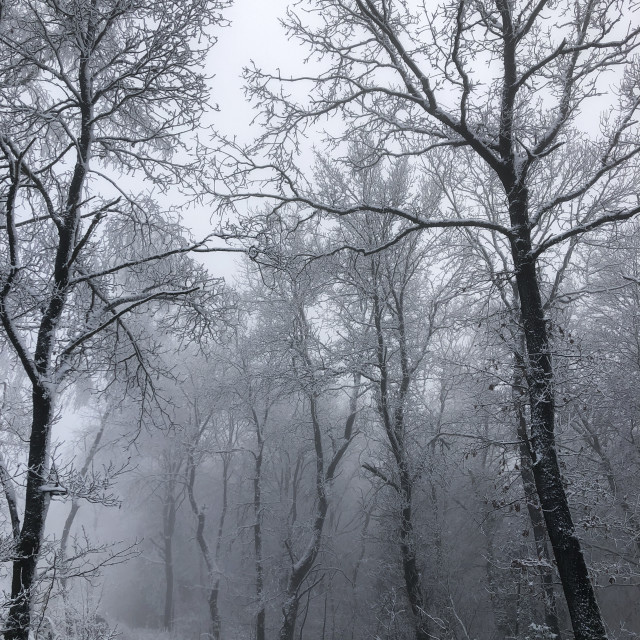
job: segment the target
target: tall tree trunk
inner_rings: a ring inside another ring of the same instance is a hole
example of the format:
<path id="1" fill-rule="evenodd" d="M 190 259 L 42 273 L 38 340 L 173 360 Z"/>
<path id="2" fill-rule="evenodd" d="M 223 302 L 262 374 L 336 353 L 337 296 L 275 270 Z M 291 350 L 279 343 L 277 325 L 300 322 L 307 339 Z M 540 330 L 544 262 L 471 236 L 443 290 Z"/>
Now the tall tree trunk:
<path id="1" fill-rule="evenodd" d="M 28 640 L 35 587 L 36 570 L 45 529 L 45 524 L 51 493 L 40 489 L 48 481 L 49 453 L 55 398 L 57 391 L 54 380 L 55 367 L 53 356 L 57 327 L 63 312 L 69 288 L 70 270 L 77 244 L 83 191 L 88 170 L 92 141 L 93 113 L 93 100 L 88 56 L 79 60 L 78 77 L 80 117 L 80 134 L 78 138 L 76 160 L 57 232 L 58 236 L 50 296 L 43 312 L 38 330 L 33 360 L 29 358 L 15 331 L 12 319 L 5 305 L 18 267 L 16 255 L 11 257 L 11 271 L 0 294 L 0 320 L 30 379 L 32 387 L 32 417 L 23 523 L 13 561 L 11 599 L 4 640 Z M 91 43 L 96 33 L 92 15 L 84 26 L 86 42 Z"/>
<path id="2" fill-rule="evenodd" d="M 53 401 L 46 388 L 36 386 L 32 392 L 33 413 L 29 452 L 24 516 L 23 523 L 15 550 L 13 566 L 11 594 L 12 598 L 6 625 L 5 640 L 28 640 L 34 591 L 36 587 L 36 570 L 44 533 L 45 523 L 51 494 L 40 489 L 48 480 L 48 465 L 49 445 L 53 415 Z"/>
<path id="3" fill-rule="evenodd" d="M 576 640 L 602 640 L 606 634 L 579 540 L 576 534 L 558 463 L 555 441 L 555 399 L 551 347 L 543 307 L 528 221 L 528 194 L 525 186 L 513 182 L 507 190 L 512 227 L 518 234 L 512 242 L 512 249 L 522 322 L 527 350 L 526 376 L 528 384 L 531 415 L 530 438 L 535 485 L 545 520 L 573 627 Z"/>
<path id="4" fill-rule="evenodd" d="M 294 581 L 290 579 L 287 586 L 287 594 L 282 607 L 283 618 L 279 635 L 279 640 L 293 640 L 294 636 L 300 599 L 297 594 L 297 588 Z"/>
<path id="5" fill-rule="evenodd" d="M 521 396 L 522 394 L 523 378 L 521 365 L 516 362 L 514 366 L 514 378 L 512 387 L 514 407 L 516 415 L 520 460 L 520 474 L 524 490 L 527 509 L 532 528 L 538 561 L 544 599 L 544 606 L 545 624 L 558 640 L 562 638 L 558 616 L 555 592 L 553 582 L 553 570 L 551 564 L 551 559 L 548 548 L 544 516 L 537 496 L 527 429 L 527 423 Z"/>
<path id="6" fill-rule="evenodd" d="M 219 640 L 220 634 L 220 620 L 218 608 L 218 596 L 219 592 L 217 571 L 218 571 L 214 558 L 204 534 L 206 519 L 205 509 L 198 506 L 196 501 L 194 492 L 195 476 L 195 465 L 193 461 L 193 453 L 190 451 L 188 466 L 188 481 L 187 488 L 189 501 L 193 512 L 196 518 L 196 540 L 207 569 L 207 575 L 209 590 L 207 601 L 209 611 L 210 627 L 210 633 L 213 640 Z"/>
<path id="7" fill-rule="evenodd" d="M 173 630 L 174 616 L 174 571 L 173 548 L 173 539 L 175 530 L 177 506 L 176 506 L 175 483 L 175 479 L 172 474 L 167 480 L 165 499 L 163 507 L 163 539 L 162 554 L 164 563 L 165 577 L 165 592 L 163 616 L 163 628 L 168 631 Z"/>
<path id="8" fill-rule="evenodd" d="M 405 586 L 414 621 L 415 634 L 416 640 L 430 640 L 426 601 L 422 589 L 420 574 L 417 565 L 412 506 L 413 482 L 405 442 L 405 403 L 413 377 L 409 366 L 406 339 L 406 331 L 402 293 L 394 295 L 395 310 L 399 344 L 401 378 L 395 401 L 391 401 L 391 382 L 387 358 L 389 351 L 383 323 L 384 310 L 379 291 L 378 269 L 372 260 L 372 276 L 375 287 L 373 298 L 373 310 L 376 335 L 376 351 L 377 365 L 380 375 L 378 386 L 378 411 L 385 429 L 396 467 L 398 481 L 390 483 L 397 492 L 400 503 L 400 520 L 399 524 L 400 548 Z M 366 467 L 375 472 L 374 468 Z"/>
<path id="9" fill-rule="evenodd" d="M 316 506 L 311 537 L 299 558 L 295 558 L 289 540 L 286 544 L 291 560 L 291 568 L 282 609 L 283 617 L 278 640 L 293 640 L 300 600 L 304 594 L 301 589 L 319 553 L 322 535 L 329 505 L 326 488 L 333 480 L 339 464 L 351 441 L 357 412 L 357 401 L 360 384 L 360 375 L 354 375 L 354 388 L 350 401 L 349 415 L 346 420 L 342 446 L 334 453 L 325 471 L 324 457 L 317 403 L 318 397 L 314 391 L 309 396 L 311 418 L 314 435 L 314 445 L 316 457 Z"/>
<path id="10" fill-rule="evenodd" d="M 253 417 L 256 430 L 257 450 L 255 457 L 254 479 L 253 483 L 254 487 L 254 544 L 256 579 L 256 593 L 257 607 L 255 633 L 256 640 L 265 640 L 265 619 L 266 615 L 264 597 L 264 566 L 263 562 L 262 517 L 261 482 L 264 445 L 262 426 L 254 409 Z"/>
<path id="11" fill-rule="evenodd" d="M 197 504 L 195 496 L 196 465 L 195 456 L 195 450 L 204 431 L 212 416 L 212 412 L 200 425 L 199 413 L 196 405 L 195 412 L 196 425 L 199 424 L 198 430 L 189 450 L 187 461 L 187 491 L 188 499 L 197 523 L 196 540 L 207 569 L 209 591 L 207 599 L 210 622 L 210 633 L 213 640 L 219 640 L 221 636 L 221 621 L 219 608 L 220 578 L 219 564 L 221 559 L 222 541 L 226 517 L 228 509 L 228 487 L 233 443 L 236 436 L 236 429 L 231 416 L 229 416 L 229 430 L 226 445 L 228 450 L 222 452 L 223 466 L 222 470 L 223 492 L 223 500 L 218 523 L 216 543 L 213 554 L 204 533 L 206 520 L 205 509 Z"/>
<path id="12" fill-rule="evenodd" d="M 426 610 L 426 604 L 422 589 L 420 575 L 418 570 L 415 549 L 415 537 L 413 529 L 412 506 L 412 481 L 408 468 L 404 463 L 400 471 L 400 496 L 402 501 L 400 531 L 400 545 L 405 583 L 409 600 L 415 623 L 415 634 L 416 640 L 430 640 L 432 637 L 428 629 L 428 620 Z"/>
<path id="13" fill-rule="evenodd" d="M 222 542 L 227 511 L 228 511 L 228 490 L 230 459 L 230 453 L 225 453 L 223 463 L 223 501 L 218 526 L 214 559 L 215 575 L 211 577 L 210 585 L 209 604 L 210 616 L 212 628 L 212 633 L 214 640 L 219 640 L 221 633 L 221 621 L 218 602 L 220 589 L 220 574 L 219 567 L 221 556 Z M 231 425 L 228 444 L 229 448 L 232 446 L 233 432 L 233 427 Z"/>
<path id="14" fill-rule="evenodd" d="M 300 600 L 303 595 L 300 590 L 311 569 L 320 549 L 321 539 L 328 508 L 328 501 L 326 493 L 324 459 L 321 432 L 317 408 L 318 394 L 313 390 L 309 395 L 309 403 L 314 436 L 314 444 L 316 460 L 316 509 L 310 538 L 305 549 L 297 560 L 295 557 L 289 540 L 286 544 L 291 560 L 291 567 L 282 608 L 283 616 L 278 640 L 293 640 Z"/>

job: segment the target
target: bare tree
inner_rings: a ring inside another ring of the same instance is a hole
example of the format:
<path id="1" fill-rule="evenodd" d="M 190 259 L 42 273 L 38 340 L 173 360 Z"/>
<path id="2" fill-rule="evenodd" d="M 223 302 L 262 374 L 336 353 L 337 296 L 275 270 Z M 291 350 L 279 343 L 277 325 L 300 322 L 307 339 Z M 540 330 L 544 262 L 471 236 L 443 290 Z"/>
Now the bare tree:
<path id="1" fill-rule="evenodd" d="M 517 285 L 508 261 L 508 252 L 503 238 L 495 235 L 488 239 L 480 238 L 469 229 L 465 229 L 464 234 L 468 239 L 471 251 L 479 258 L 480 269 L 491 282 L 496 293 L 499 324 L 493 330 L 511 353 L 512 363 L 512 378 L 510 382 L 512 407 L 511 413 L 515 423 L 513 430 L 517 438 L 520 461 L 519 470 L 540 569 L 546 625 L 551 633 L 561 639 L 553 579 L 553 573 L 544 518 L 536 490 L 527 416 L 526 386 L 525 337 L 519 320 Z M 546 310 L 552 310 L 566 276 L 576 244 L 575 236 L 568 244 L 567 250 L 561 257 L 552 285 L 547 287 L 545 305 Z M 485 184 L 483 204 L 487 209 L 491 209 L 494 199 L 488 196 L 491 192 L 491 187 Z M 449 192 L 452 202 L 456 201 L 456 193 Z M 491 305 L 490 299 L 485 304 Z M 449 188 L 442 183 L 445 190 Z"/>
<path id="2" fill-rule="evenodd" d="M 218 640 L 221 636 L 221 619 L 219 607 L 220 584 L 222 573 L 220 569 L 223 538 L 229 506 L 229 487 L 233 457 L 239 435 L 238 424 L 231 411 L 214 415 L 215 408 L 203 415 L 198 401 L 194 399 L 191 403 L 191 413 L 192 433 L 188 448 L 185 478 L 187 494 L 191 508 L 196 520 L 196 540 L 207 570 L 207 600 L 210 622 L 210 635 L 213 640 Z M 215 544 L 212 550 L 206 535 L 207 525 L 206 508 L 198 503 L 195 491 L 198 469 L 202 462 L 215 453 L 221 460 L 221 472 L 222 498 L 217 521 Z M 215 451 L 210 450 L 213 443 Z"/>
<path id="3" fill-rule="evenodd" d="M 12 600 L 4 636 L 10 640 L 27 640 L 36 573 L 50 497 L 50 441 L 59 389 L 81 372 L 101 376 L 117 369 L 129 374 L 130 382 L 150 386 L 152 381 L 141 343 L 125 318 L 152 306 L 167 306 L 198 292 L 205 306 L 215 293 L 204 271 L 189 263 L 184 254 L 205 244 L 186 241 L 175 215 L 171 222 L 150 196 L 129 194 L 125 186 L 128 175 L 139 174 L 159 189 L 197 178 L 198 163 L 188 146 L 208 101 L 205 77 L 198 71 L 212 43 L 210 27 L 220 23 L 225 0 L 181 2 L 143 2 L 123 0 L 39 1 L 31 3 L 3 3 L 0 25 L 1 77 L 0 179 L 1 231 L 0 319 L 3 335 L 32 387 L 32 413 L 24 511 L 13 564 Z M 185 324 L 187 315 L 174 313 L 169 321 Z M 172 159 L 177 148 L 185 152 L 186 162 Z"/>
<path id="4" fill-rule="evenodd" d="M 259 287 L 270 299 L 272 320 L 272 349 L 282 349 L 288 363 L 281 373 L 283 380 L 283 388 L 297 408 L 293 419 L 305 428 L 305 442 L 311 441 L 311 455 L 308 457 L 308 445 L 299 453 L 292 483 L 293 489 L 289 531 L 284 543 L 288 557 L 288 566 L 279 636 L 280 640 L 293 640 L 301 603 L 322 579 L 322 575 L 315 577 L 313 570 L 321 550 L 323 534 L 330 506 L 330 490 L 341 462 L 356 435 L 354 428 L 357 415 L 357 403 L 361 377 L 347 370 L 343 374 L 347 381 L 340 380 L 339 358 L 325 346 L 320 328 L 322 320 L 314 321 L 318 313 L 322 317 L 322 297 L 327 284 L 322 272 L 295 257 L 287 258 L 274 254 L 275 261 L 262 266 L 263 287 Z M 313 505 L 310 511 L 308 523 L 302 524 L 298 515 L 297 492 L 303 469 L 308 466 L 313 468 Z M 331 385 L 346 386 L 349 400 L 344 426 L 337 426 L 327 413 L 327 406 L 331 401 Z M 274 228 L 271 232 L 272 242 L 279 242 L 283 239 Z M 301 237 L 292 239 L 294 246 L 299 246 L 306 240 Z"/>
<path id="5" fill-rule="evenodd" d="M 417 354 L 411 352 L 411 345 L 408 339 L 407 296 L 411 273 L 418 265 L 419 259 L 410 248 L 403 259 L 399 259 L 392 268 L 383 257 L 382 261 L 377 260 L 378 254 L 369 258 L 373 309 L 371 314 L 375 329 L 376 344 L 375 361 L 375 378 L 377 411 L 384 426 L 395 463 L 393 476 L 388 477 L 384 471 L 368 463 L 363 467 L 395 489 L 400 507 L 400 545 L 405 583 L 410 604 L 415 620 L 416 640 L 425 640 L 431 636 L 429 629 L 429 605 L 424 594 L 417 556 L 418 552 L 414 530 L 413 499 L 415 470 L 412 465 L 407 418 L 413 382 L 424 355 L 433 327 L 431 322 L 426 332 L 424 344 Z"/>
<path id="6" fill-rule="evenodd" d="M 529 398 L 531 447 L 535 483 L 577 640 L 607 637 L 562 482 L 555 441 L 555 391 L 551 343 L 545 311 L 540 272 L 541 264 L 550 264 L 555 247 L 602 226 L 631 218 L 640 212 L 634 194 L 639 146 L 635 120 L 639 106 L 637 66 L 633 56 L 640 42 L 640 30 L 632 23 L 629 3 L 559 2 L 460 1 L 433 5 L 387 0 L 314 0 L 304 5 L 314 18 L 305 21 L 303 12 L 289 11 L 289 33 L 308 46 L 326 66 L 321 74 L 291 78 L 254 69 L 248 72 L 249 90 L 267 114 L 264 135 L 249 152 L 230 145 L 223 169 L 230 169 L 236 179 L 232 197 L 271 199 L 275 216 L 285 201 L 299 205 L 303 219 L 323 213 L 339 218 L 363 210 L 396 216 L 409 223 L 402 235 L 418 230 L 449 227 L 477 229 L 504 237 L 517 287 L 519 312 L 526 345 L 526 376 Z M 458 188 L 469 195 L 461 215 L 440 198 L 436 212 L 420 196 L 404 207 L 379 206 L 353 194 L 348 206 L 341 192 L 322 199 L 296 163 L 302 132 L 330 115 L 342 116 L 351 128 L 325 137 L 335 151 L 335 161 L 351 166 L 351 159 L 341 154 L 341 144 L 347 138 L 370 139 L 368 166 L 387 155 L 415 157 L 417 166 L 434 167 L 442 157 L 467 170 Z M 587 137 L 577 126 L 578 115 L 599 92 L 598 80 L 605 69 L 619 69 L 619 99 L 612 105 L 598 135 Z M 472 196 L 493 180 L 497 181 L 500 196 L 493 214 L 487 218 Z M 560 146 L 572 156 L 576 172 L 555 180 L 553 166 L 561 161 Z M 265 187 L 265 171 L 269 172 L 278 188 Z M 283 85 L 300 85 L 301 91 L 283 90 Z M 362 245 L 351 248 L 367 254 Z"/>
<path id="7" fill-rule="evenodd" d="M 342 331 L 354 352 L 354 359 L 374 398 L 375 413 L 385 435 L 388 456 L 363 463 L 366 471 L 393 491 L 403 578 L 415 626 L 415 637 L 421 640 L 431 637 L 431 605 L 425 591 L 425 570 L 421 566 L 419 536 L 416 531 L 415 498 L 417 479 L 428 465 L 429 454 L 416 441 L 427 441 L 428 418 L 420 413 L 418 383 L 430 375 L 428 354 L 433 334 L 443 326 L 447 308 L 459 291 L 459 275 L 454 265 L 446 262 L 446 241 L 435 237 L 430 245 L 416 233 L 399 241 L 385 252 L 375 252 L 367 256 L 347 254 L 338 268 L 339 296 L 343 326 Z M 330 159 L 325 159 L 318 173 L 324 189 L 337 188 L 346 193 L 361 192 L 369 202 L 393 206 L 402 205 L 410 194 L 409 186 L 413 176 L 406 161 L 393 162 L 384 172 L 383 163 L 344 175 L 332 169 Z M 373 249 L 389 242 L 402 231 L 393 216 L 373 214 L 365 211 L 347 218 L 335 232 L 343 244 L 359 243 Z M 439 283 L 436 271 L 448 272 Z M 416 436 L 416 424 L 422 425 Z"/>
<path id="8" fill-rule="evenodd" d="M 250 328 L 252 316 L 250 311 L 251 300 L 249 295 L 244 303 L 229 356 L 229 364 L 234 374 L 230 381 L 230 391 L 234 397 L 234 408 L 246 421 L 254 435 L 254 446 L 249 450 L 253 460 L 253 545 L 255 557 L 255 597 L 256 601 L 255 634 L 256 640 L 265 640 L 266 636 L 265 538 L 264 530 L 266 504 L 263 497 L 265 469 L 266 442 L 272 425 L 274 407 L 282 398 L 281 381 L 278 374 L 281 367 L 280 357 L 285 354 L 265 352 L 265 345 L 261 339 L 264 327 L 260 326 L 262 318 L 252 320 L 259 326 Z"/>

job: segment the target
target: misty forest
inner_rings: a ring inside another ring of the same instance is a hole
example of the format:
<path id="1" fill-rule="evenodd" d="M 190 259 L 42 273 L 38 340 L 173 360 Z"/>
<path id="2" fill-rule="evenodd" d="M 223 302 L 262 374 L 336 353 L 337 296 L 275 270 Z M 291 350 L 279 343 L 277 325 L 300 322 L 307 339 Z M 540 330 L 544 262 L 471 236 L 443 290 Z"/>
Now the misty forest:
<path id="1" fill-rule="evenodd" d="M 7 640 L 636 640 L 640 639 L 640 6 L 636 0 L 301 0 L 287 3 L 219 0 L 0 0 L 0 634 Z M 276 30 L 257 48 L 237 24 L 252 22 L 258 34 L 271 11 Z"/>

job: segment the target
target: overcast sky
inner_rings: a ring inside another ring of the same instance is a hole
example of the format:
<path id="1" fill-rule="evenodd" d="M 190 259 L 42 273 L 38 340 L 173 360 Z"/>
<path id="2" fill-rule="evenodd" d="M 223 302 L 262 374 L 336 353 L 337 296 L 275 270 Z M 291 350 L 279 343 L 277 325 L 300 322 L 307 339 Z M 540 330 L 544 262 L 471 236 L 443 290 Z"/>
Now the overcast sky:
<path id="1" fill-rule="evenodd" d="M 277 20 L 283 17 L 290 0 L 235 0 L 234 5 L 223 14 L 232 23 L 228 28 L 217 30 L 218 42 L 210 54 L 207 73 L 215 76 L 212 81 L 212 102 L 218 104 L 220 111 L 209 115 L 205 121 L 226 137 L 237 136 L 239 140 L 250 143 L 258 129 L 250 130 L 250 123 L 257 113 L 246 100 L 243 89 L 242 70 L 253 60 L 264 69 L 292 69 L 296 58 L 295 51 L 296 45 L 287 41 L 285 31 Z M 230 278 L 238 270 L 234 265 L 237 259 L 233 254 L 218 254 L 199 255 L 213 275 Z M 186 221 L 198 238 L 211 231 L 210 210 L 189 213 Z"/>
<path id="2" fill-rule="evenodd" d="M 231 26 L 220 31 L 219 40 L 210 57 L 211 68 L 207 71 L 216 74 L 213 83 L 213 97 L 220 107 L 220 112 L 212 118 L 217 128 L 228 135 L 236 134 L 240 136 L 246 133 L 248 125 L 255 113 L 246 102 L 242 88 L 241 70 L 253 60 L 264 69 L 290 68 L 291 63 L 295 64 L 295 44 L 287 42 L 285 32 L 277 20 L 284 16 L 289 0 L 236 0 L 234 6 L 224 14 L 231 20 Z"/>

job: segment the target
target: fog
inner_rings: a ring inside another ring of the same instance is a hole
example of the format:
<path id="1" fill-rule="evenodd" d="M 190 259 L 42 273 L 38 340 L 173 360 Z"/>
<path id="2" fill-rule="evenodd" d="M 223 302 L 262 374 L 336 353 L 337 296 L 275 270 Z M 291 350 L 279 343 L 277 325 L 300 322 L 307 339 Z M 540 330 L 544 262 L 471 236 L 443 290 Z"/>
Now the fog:
<path id="1" fill-rule="evenodd" d="M 0 630 L 6 640 L 630 640 L 640 638 L 640 228 L 637 184 L 640 176 L 640 34 L 635 3 L 494 1 L 421 3 L 390 0 L 236 0 L 18 0 L 0 4 Z"/>

